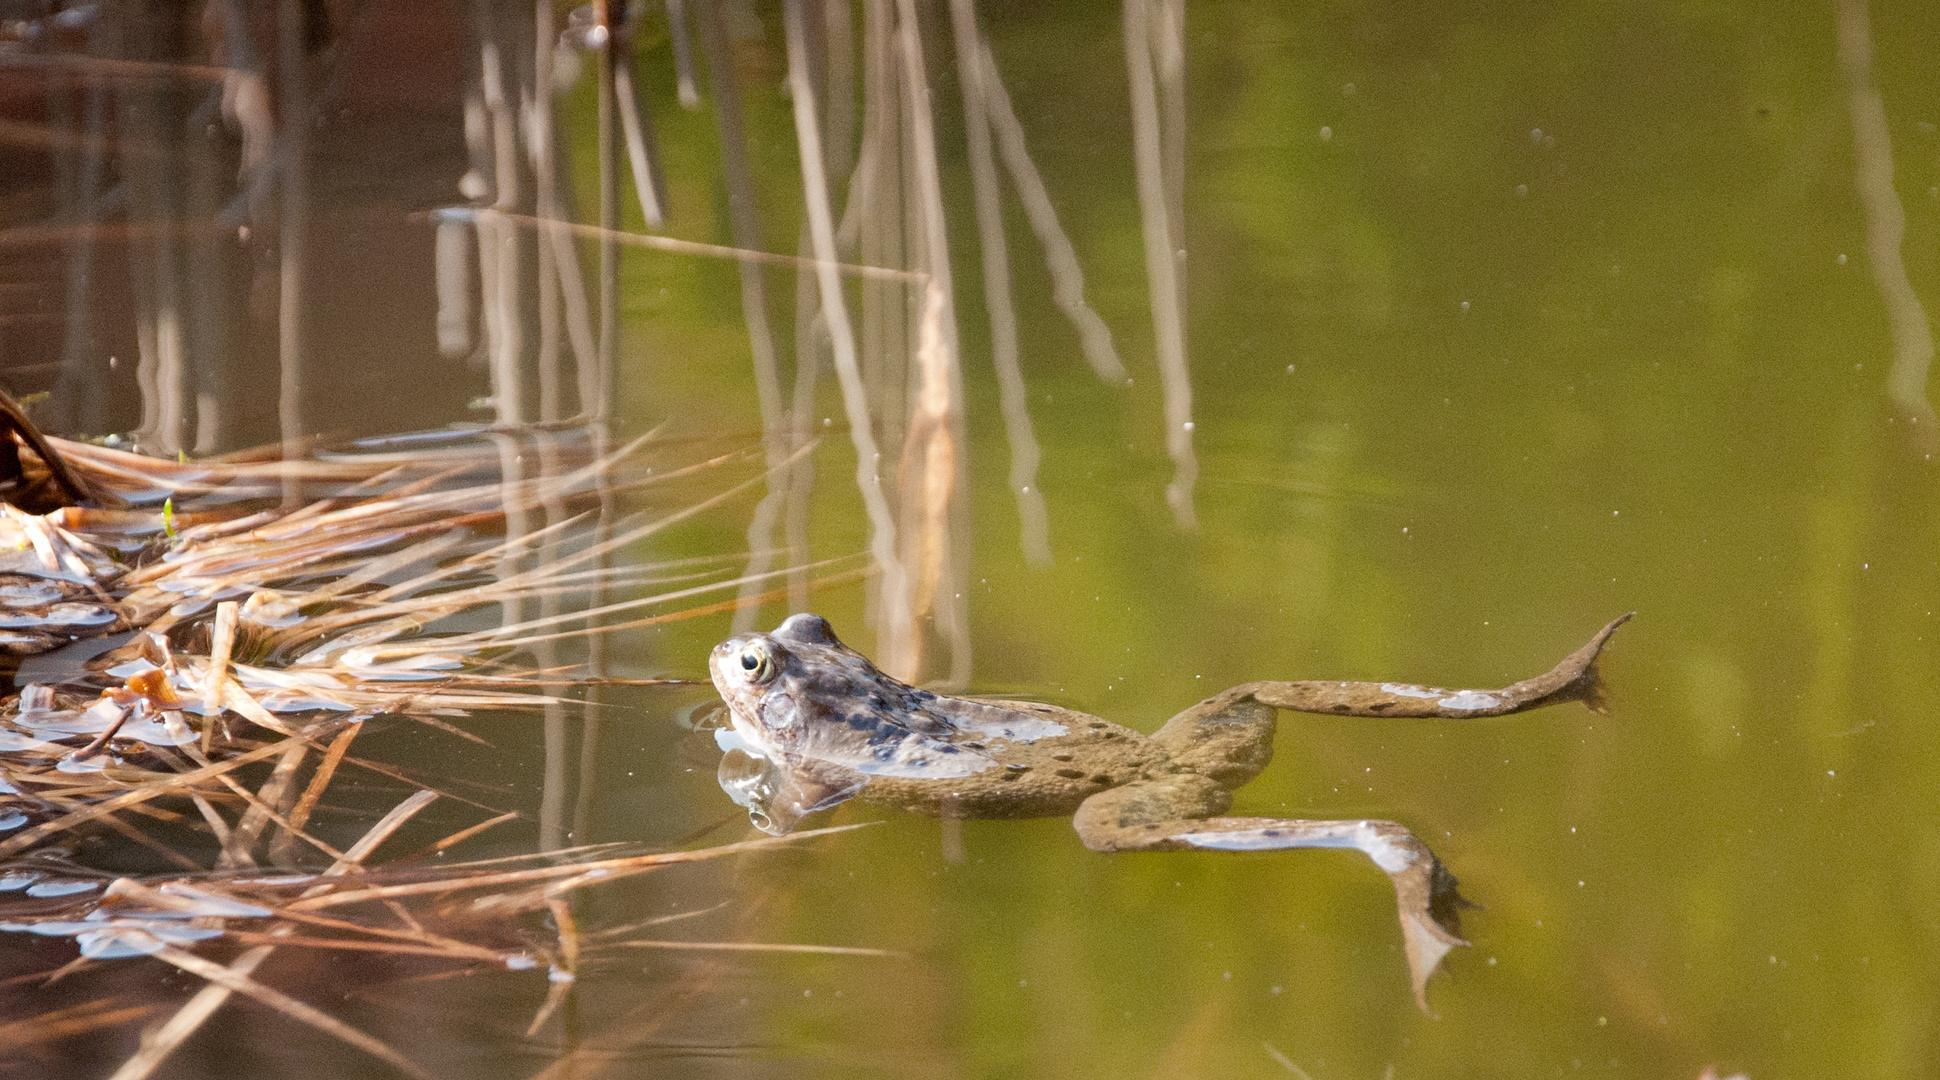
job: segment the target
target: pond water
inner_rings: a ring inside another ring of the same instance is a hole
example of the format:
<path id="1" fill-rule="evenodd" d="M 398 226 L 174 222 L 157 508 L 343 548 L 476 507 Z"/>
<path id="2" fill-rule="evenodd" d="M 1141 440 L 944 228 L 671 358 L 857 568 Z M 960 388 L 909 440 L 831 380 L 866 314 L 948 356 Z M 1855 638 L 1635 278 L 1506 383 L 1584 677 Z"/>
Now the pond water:
<path id="1" fill-rule="evenodd" d="M 1924 383 L 1940 280 L 1940 9 L 1905 0 L 1764 10 L 1735 5 L 1056 4 L 810 4 L 798 62 L 814 85 L 842 260 L 930 274 L 847 279 L 841 318 L 826 315 L 815 272 L 628 246 L 615 258 L 613 325 L 603 329 L 598 243 L 568 240 L 584 269 L 558 293 L 558 247 L 524 223 L 426 212 L 456 206 L 601 220 L 597 56 L 534 50 L 535 11 L 368 3 L 313 7 L 307 249 L 296 270 L 259 234 L 287 220 L 236 184 L 247 141 L 206 102 L 221 72 L 148 81 L 0 54 L 0 75 L 25 88 L 0 242 L 0 375 L 57 434 L 133 433 L 158 453 L 226 451 L 279 437 L 278 364 L 292 356 L 279 283 L 300 283 L 300 431 L 352 435 L 604 411 L 611 432 L 749 445 L 808 450 L 811 466 L 709 511 L 635 554 L 665 559 L 758 548 L 762 566 L 874 555 L 876 573 L 610 639 L 611 673 L 702 678 L 714 642 L 810 608 L 890 670 L 941 687 L 1046 700 L 1147 731 L 1211 692 L 1252 679 L 1340 678 L 1494 687 L 1543 671 L 1616 614 L 1639 612 L 1604 654 L 1608 715 L 1573 705 L 1473 722 L 1281 715 L 1274 766 L 1240 793 L 1235 814 L 1396 819 L 1429 842 L 1479 907 L 1416 1011 L 1387 879 L 1354 852 L 1092 854 L 1064 820 L 939 822 L 850 803 L 805 822 L 869 827 L 608 888 L 574 909 L 583 931 L 694 911 L 644 937 L 890 950 L 895 956 L 644 948 L 583 972 L 564 1010 L 530 1035 L 543 974 L 439 978 L 362 959 L 304 959 L 262 974 L 446 1076 L 1685 1076 L 1918 1076 L 1940 1071 L 1940 726 L 1940 439 Z M 668 5 L 639 23 L 633 68 L 653 130 L 666 224 L 646 226 L 617 124 L 612 221 L 622 230 L 812 256 L 784 13 L 772 4 Z M 746 823 L 716 784 L 710 687 L 616 688 L 548 736 L 532 716 L 474 717 L 493 751 L 413 728 L 374 737 L 424 776 L 475 780 L 526 820 L 474 849 L 481 857 L 567 843 L 738 840 Z M 232 1006 L 157 1075 L 389 1075 L 361 1053 L 250 1006 Z M 215 14 L 154 45 L 109 14 L 44 48 L 141 62 L 240 66 L 207 44 Z M 1018 191 L 1045 193 L 1124 375 L 1070 313 L 1073 287 Z M 165 215 L 187 240 L 103 238 L 76 293 L 74 243 L 33 229 Z M 137 1045 L 139 1023 L 62 1054 L 45 1074 L 105 1075 Z M 109 179 L 84 180 L 89 109 L 117 116 Z M 723 164 L 720 57 L 730 57 L 746 162 Z M 185 977 L 131 960 L 117 989 L 179 1000 Z M 929 98 L 910 94 L 897 9 L 917 13 Z M 974 68 L 994 119 L 982 164 L 961 87 Z M 951 9 L 979 21 L 993 64 L 961 66 Z M 556 131 L 557 182 L 533 186 L 532 125 Z M 177 189 L 150 190 L 129 162 L 173 154 Z M 856 482 L 859 429 L 881 454 L 881 487 Z M 699 108 L 681 105 L 675 45 L 692 56 Z M 991 225 L 1003 228 L 1008 289 L 992 289 Z M 440 295 L 438 229 L 464 272 Z M 18 1016 L 39 991 L 20 981 L 0 990 Z M 611 385 L 577 381 L 608 349 Z"/>

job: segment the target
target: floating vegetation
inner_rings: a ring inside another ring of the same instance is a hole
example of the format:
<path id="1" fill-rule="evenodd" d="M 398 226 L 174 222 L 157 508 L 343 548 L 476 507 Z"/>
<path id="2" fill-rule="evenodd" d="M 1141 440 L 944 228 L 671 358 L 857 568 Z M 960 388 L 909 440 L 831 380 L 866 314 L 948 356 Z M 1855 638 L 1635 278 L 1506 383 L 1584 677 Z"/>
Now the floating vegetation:
<path id="1" fill-rule="evenodd" d="M 771 846 L 767 838 L 689 851 L 651 852 L 608 845 L 478 862 L 444 862 L 447 850 L 519 815 L 480 804 L 479 819 L 406 858 L 371 864 L 376 849 L 441 794 L 436 785 L 348 752 L 372 718 L 403 717 L 476 741 L 455 722 L 476 710 L 530 710 L 567 704 L 572 687 L 600 682 L 575 665 L 539 666 L 540 645 L 726 609 L 760 581 L 735 572 L 746 555 L 661 562 L 614 558 L 653 535 L 762 483 L 755 453 L 659 445 L 650 435 L 602 455 L 583 429 L 454 431 L 366 441 L 291 462 L 260 454 L 215 461 L 167 461 L 92 445 L 23 436 L 11 494 L 66 503 L 41 514 L 0 503 L 0 654 L 12 658 L 15 692 L 0 703 L 0 931 L 71 940 L 75 966 L 150 956 L 207 981 L 205 991 L 150 1034 L 117 1076 L 145 1076 L 231 993 L 240 993 L 377 1056 L 410 1076 L 425 1073 L 393 1048 L 251 975 L 271 949 L 307 948 L 430 958 L 472 968 L 551 973 L 535 1028 L 555 1009 L 580 966 L 621 949 L 772 946 L 647 940 L 625 928 L 582 935 L 565 903 L 576 891 L 664 867 Z M 347 848 L 333 846 L 313 827 L 346 766 L 404 781 L 417 789 Z M 160 1007 L 101 1001 L 48 1013 L 41 1028 L 0 1028 L 0 1048 L 35 1045 L 152 1016 Z M 71 846 L 102 836 L 135 844 L 174 871 L 141 876 L 105 872 L 75 857 Z M 667 490 L 678 507 L 612 522 L 601 505 Z M 856 568 L 825 567 L 825 580 L 857 576 Z M 525 460 L 548 464 L 532 476 L 515 472 Z"/>
<path id="2" fill-rule="evenodd" d="M 606 566 L 609 557 L 749 487 L 759 475 L 673 511 L 613 529 L 595 529 L 576 505 L 609 491 L 675 482 L 750 461 L 741 451 L 655 471 L 643 462 L 644 439 L 595 461 L 583 440 L 543 433 L 562 469 L 548 475 L 507 480 L 482 478 L 502 461 L 494 442 L 531 435 L 466 433 L 359 444 L 352 451 L 303 462 L 171 463 L 79 444 L 62 444 L 73 467 L 129 509 L 67 508 L 37 516 L 0 504 L 0 547 L 9 539 L 0 592 L 18 694 L 0 705 L 0 813 L 47 823 L 0 842 L 2 856 L 67 827 L 77 809 L 58 814 L 40 787 L 72 787 L 75 774 L 103 773 L 118 792 L 150 775 L 177 776 L 257 753 L 263 735 L 319 739 L 379 713 L 432 719 L 478 708 L 532 707 L 559 700 L 533 690 L 574 679 L 501 662 L 523 646 L 587 634 L 594 624 L 650 607 L 675 609 L 618 625 L 680 617 L 680 603 L 744 585 L 722 558 Z M 621 589 L 647 594 L 461 632 L 427 633 L 428 628 L 483 606 L 519 613 L 528 601 L 600 598 Z M 297 478 L 317 496 L 293 509 L 271 504 Z M 507 522 L 544 512 L 556 519 L 544 527 L 509 529 Z M 180 526 L 172 537 L 162 527 L 163 513 L 160 506 Z"/>
<path id="3" fill-rule="evenodd" d="M 219 996 L 238 993 L 362 1049 L 415 1078 L 429 1075 L 394 1048 L 251 976 L 274 949 L 300 948 L 434 958 L 465 968 L 546 972 L 551 991 L 532 1022 L 539 1028 L 583 969 L 613 961 L 635 948 L 802 952 L 892 957 L 884 950 L 787 944 L 674 941 L 638 937 L 634 926 L 582 936 L 566 905 L 575 892 L 675 865 L 758 851 L 801 839 L 863 827 L 850 825 L 685 851 L 622 852 L 609 845 L 480 862 L 431 865 L 410 860 L 367 871 L 362 862 L 400 826 L 437 796 L 424 789 L 399 804 L 326 870 L 317 873 L 255 872 L 110 879 L 51 858 L 19 861 L 0 868 L 0 895 L 12 890 L 53 903 L 10 903 L 0 898 L 0 930 L 74 940 L 81 963 L 150 956 L 207 981 Z M 146 1075 L 214 1009 L 194 998 L 152 1035 L 117 1075 Z M 72 1034 L 76 1017 L 89 1015 L 98 1026 L 149 1015 L 153 1009 L 115 1011 L 98 1002 L 87 1010 L 69 1009 L 46 1015 L 48 1039 Z M 206 943 L 247 946 L 225 965 L 190 950 Z M 441 852 L 478 831 L 470 828 L 432 845 L 427 853 Z M 549 917 L 551 934 L 543 934 L 518 917 L 538 913 Z M 0 1028 L 0 1049 L 30 1036 Z"/>

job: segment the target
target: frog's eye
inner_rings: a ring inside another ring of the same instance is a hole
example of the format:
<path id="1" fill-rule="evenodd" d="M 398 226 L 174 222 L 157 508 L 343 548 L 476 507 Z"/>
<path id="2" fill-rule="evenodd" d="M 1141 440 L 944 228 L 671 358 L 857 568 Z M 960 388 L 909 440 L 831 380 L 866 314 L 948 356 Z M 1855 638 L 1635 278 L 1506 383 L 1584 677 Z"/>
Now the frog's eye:
<path id="1" fill-rule="evenodd" d="M 745 647 L 739 657 L 739 664 L 751 684 L 764 684 L 772 680 L 778 671 L 769 651 L 758 642 Z"/>

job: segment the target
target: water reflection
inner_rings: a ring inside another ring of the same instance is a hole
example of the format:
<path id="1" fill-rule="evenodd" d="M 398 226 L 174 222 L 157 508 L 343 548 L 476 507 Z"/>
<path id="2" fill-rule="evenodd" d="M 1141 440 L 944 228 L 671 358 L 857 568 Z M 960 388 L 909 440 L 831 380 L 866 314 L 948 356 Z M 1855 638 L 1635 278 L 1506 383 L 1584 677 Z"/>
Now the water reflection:
<path id="1" fill-rule="evenodd" d="M 402 969 L 357 968 L 345 1017 L 404 1046 L 449 1023 L 457 1069 L 523 1071 L 508 1047 L 561 1056 L 552 1073 L 698 1065 L 696 1047 L 778 1074 L 1243 1075 L 1288 1060 L 1318 1077 L 1421 1073 L 1824 1074 L 1876 1061 L 1922 1072 L 1934 989 L 1915 898 L 1933 893 L 1932 792 L 1934 480 L 1902 435 L 1926 410 L 1927 269 L 1936 195 L 1924 8 L 1842 4 L 1840 19 L 1674 7 L 1323 11 L 1247 2 L 1193 8 L 1164 0 L 1040 6 L 811 0 L 782 4 L 422 5 L 362 4 L 197 5 L 16 6 L 2 34 L 0 324 L 5 376 L 49 428 L 201 455 L 311 433 L 585 420 L 589 440 L 669 417 L 665 438 L 720 434 L 763 457 L 762 503 L 614 558 L 722 556 L 753 572 L 715 617 L 590 649 L 532 641 L 533 665 L 690 674 L 713 642 L 800 609 L 829 610 L 912 681 L 1029 691 L 1152 731 L 1177 704 L 1263 671 L 1416 672 L 1487 685 L 1580 619 L 1640 606 L 1651 618 L 1616 660 L 1614 720 L 1558 712 L 1441 735 L 1432 725 L 1287 721 L 1279 768 L 1246 789 L 1258 814 L 1392 814 L 1436 846 L 1484 903 L 1430 1025 L 1410 1016 L 1383 884 L 1354 859 L 1268 856 L 1089 858 L 1063 824 L 884 821 L 815 850 L 562 909 L 585 934 L 736 900 L 705 927 L 723 940 L 839 943 L 915 954 L 894 970 L 665 958 L 583 967 L 569 985 L 393 982 Z M 501 855 L 599 838 L 680 840 L 723 815 L 715 744 L 662 722 L 678 703 L 607 685 L 601 709 L 548 702 L 544 722 L 475 716 L 481 738 L 406 749 L 534 822 Z M 59 584 L 2 597 L 17 651 L 76 638 L 107 607 Z M 334 1049 L 292 1051 L 285 1026 L 234 1024 L 218 1046 L 182 1045 L 186 1071 L 270 1072 L 281 1054 L 328 1070 Z M 116 1068 L 153 987 L 103 975 L 116 994 L 72 1015 L 115 1039 L 69 1040 L 75 1073 Z M 555 561 L 566 506 L 518 503 L 494 575 Z M 559 472 L 576 451 L 556 438 L 482 436 L 505 488 Z M 465 631 L 510 630 L 571 612 L 555 594 L 498 595 Z M 819 561 L 878 549 L 905 582 L 818 588 Z M 22 787 L 38 797 L 107 792 L 120 774 L 75 763 Z M 162 597 L 192 621 L 235 596 L 213 579 Z M 3 977 L 46 971 L 56 938 L 22 938 Z M 50 741 L 20 730 L 9 755 L 73 756 L 91 734 Z M 808 218 L 803 161 L 820 161 L 827 243 Z M 162 746 L 182 733 L 153 705 L 124 722 Z M 875 493 L 852 479 L 857 429 L 873 440 Z M 283 950 L 264 978 L 317 976 Z M 6 837 L 34 827 L 38 809 L 0 813 Z M 278 767 L 274 751 L 247 777 L 254 796 Z"/>
<path id="2" fill-rule="evenodd" d="M 376 119 L 389 106 L 414 107 L 443 88 L 435 77 L 401 87 L 435 60 L 443 27 L 410 22 L 381 6 L 347 20 L 310 6 L 290 40 L 281 36 L 274 8 L 218 3 L 196 8 L 144 3 L 112 7 L 82 4 L 42 20 L 10 22 L 6 70 L 44 104 L 46 154 L 23 159 L 26 200 L 10 205 L 4 246 L 50 271 L 35 275 L 29 305 L 51 316 L 33 333 L 7 335 L 15 388 L 49 391 L 38 418 L 54 430 L 95 435 L 113 433 L 164 454 L 225 450 L 313 430 L 343 431 L 346 411 L 361 418 L 352 430 L 408 427 L 389 393 L 374 393 L 348 411 L 340 380 L 306 387 L 300 361 L 305 349 L 358 351 L 342 313 L 349 289 L 337 266 L 363 260 L 363 285 L 381 285 L 359 314 L 421 308 L 431 281 L 399 257 L 425 238 L 388 220 L 381 240 L 334 217 L 325 233 L 304 232 L 305 207 L 321 199 L 336 215 L 347 191 L 360 188 L 373 145 L 389 138 L 414 147 L 421 168 L 394 177 L 394 190 L 407 201 L 429 201 L 428 183 L 449 187 L 455 113 L 430 109 Z M 438 401 L 463 406 L 464 389 L 440 380 L 427 389 Z M 397 65 L 383 78 L 344 78 L 345 65 Z M 376 368 L 356 380 L 383 389 L 394 375 Z M 295 62 L 279 62 L 280 50 L 293 42 Z M 334 272 L 304 277 L 314 264 Z M 409 350 L 415 327 L 398 339 Z"/>
<path id="3" fill-rule="evenodd" d="M 1838 55 L 1845 78 L 1855 146 L 1855 182 L 1866 217 L 1866 248 L 1869 265 L 1887 312 L 1893 355 L 1887 387 L 1894 408 L 1913 429 L 1912 440 L 1929 457 L 1940 444 L 1940 427 L 1926 389 L 1934 348 L 1931 325 L 1909 278 L 1901 250 L 1905 234 L 1905 213 L 1893 184 L 1893 163 L 1886 111 L 1874 79 L 1870 22 L 1866 0 L 1840 0 L 1838 7 Z"/>
<path id="4" fill-rule="evenodd" d="M 1175 464 L 1175 474 L 1166 495 L 1181 526 L 1194 525 L 1193 490 L 1197 474 L 1185 339 L 1185 250 L 1183 229 L 1184 117 L 1183 3 L 1178 0 L 1123 0 L 1125 50 L 1130 78 L 1134 144 L 1147 276 L 1151 293 L 1160 372 L 1165 389 L 1166 446 Z M 1162 114 L 1159 102 L 1162 87 L 1165 106 Z"/>
<path id="5" fill-rule="evenodd" d="M 854 76 L 845 4 L 818 4 L 812 18 L 793 7 L 790 58 L 807 223 L 801 242 L 818 268 L 812 293 L 800 293 L 795 392 L 785 409 L 764 283 L 749 259 L 741 263 L 743 306 L 755 369 L 755 387 L 771 459 L 805 443 L 823 341 L 835 370 L 858 459 L 856 485 L 872 527 L 870 546 L 882 573 L 875 603 L 889 668 L 912 676 L 931 671 L 929 640 L 939 636 L 949 659 L 933 672 L 961 684 L 971 670 L 964 599 L 967 513 L 961 498 L 967 466 L 954 286 L 919 21 L 914 7 L 865 4 L 862 139 L 851 140 Z M 991 83 L 992 119 L 984 122 L 984 93 L 966 96 L 978 188 L 987 301 L 995 313 L 993 349 L 1013 448 L 1013 489 L 1019 501 L 1025 557 L 1039 562 L 1050 555 L 1030 425 L 1011 318 L 990 131 L 993 122 L 1036 231 L 1044 238 L 1059 301 L 1077 322 L 1086 353 L 1100 373 L 1113 378 L 1122 372 L 1102 323 L 1082 299 L 1082 276 L 1028 155 L 971 10 L 953 13 L 960 25 L 959 76 L 966 87 Z M 760 229 L 742 143 L 738 83 L 724 16 L 703 13 L 702 37 L 713 75 L 732 230 L 743 250 L 757 249 Z M 812 473 L 805 462 L 764 502 L 750 528 L 751 573 L 761 573 L 777 555 L 801 562 Z M 1174 496 L 1189 490 L 1189 408 L 1181 345 L 1166 350 L 1170 443 L 1182 462 Z M 887 285 L 890 275 L 869 275 L 862 288 L 864 334 L 855 332 L 833 268 L 855 251 L 864 264 L 902 266 L 915 289 Z M 600 232 L 603 284 L 615 279 L 616 245 L 638 239 Z M 837 222 L 833 179 L 847 164 L 854 144 L 847 205 Z M 658 197 L 641 187 L 645 221 L 658 220 Z M 637 181 L 652 171 L 651 157 L 643 151 L 631 155 Z M 1184 285 L 1175 279 L 1163 291 L 1174 313 Z M 627 93 L 614 89 L 622 129 L 628 129 Z M 1167 68 L 1169 102 L 1178 100 L 1178 65 Z M 572 40 L 595 48 L 616 47 L 581 30 Z M 785 516 L 787 541 L 777 548 L 772 529 Z M 902 451 L 886 465 L 878 439 Z M 612 185 L 602 164 L 602 206 Z M 738 617 L 744 626 L 757 615 L 751 604 Z M 646 146 L 629 132 L 628 147 Z"/>

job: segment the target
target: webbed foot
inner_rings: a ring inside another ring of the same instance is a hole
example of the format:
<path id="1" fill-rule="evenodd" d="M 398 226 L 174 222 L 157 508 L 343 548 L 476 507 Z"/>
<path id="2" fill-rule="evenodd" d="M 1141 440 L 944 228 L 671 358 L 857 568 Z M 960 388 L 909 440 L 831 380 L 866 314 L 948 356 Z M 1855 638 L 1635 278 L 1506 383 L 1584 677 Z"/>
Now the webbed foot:
<path id="1" fill-rule="evenodd" d="M 1427 1015 L 1434 1015 L 1426 1002 L 1425 987 L 1429 977 L 1453 948 L 1471 944 L 1460 937 L 1460 909 L 1475 906 L 1458 893 L 1456 879 L 1424 845 L 1421 850 L 1424 857 L 1399 873 L 1389 873 L 1395 885 L 1406 954 L 1410 969 L 1412 987 L 1418 1007 Z"/>
<path id="2" fill-rule="evenodd" d="M 1097 851 L 1258 851 L 1303 848 L 1348 848 L 1364 853 L 1393 880 L 1413 995 L 1422 1012 L 1430 1014 L 1425 995 L 1426 982 L 1452 948 L 1469 944 L 1460 937 L 1459 910 L 1472 905 L 1459 894 L 1456 880 L 1423 842 L 1398 823 L 1376 820 L 1321 820 L 1215 817 L 1180 820 L 1175 808 L 1206 812 L 1221 811 L 1230 795 L 1215 783 L 1191 774 L 1174 774 L 1099 793 L 1083 803 L 1073 823 L 1087 846 Z"/>

